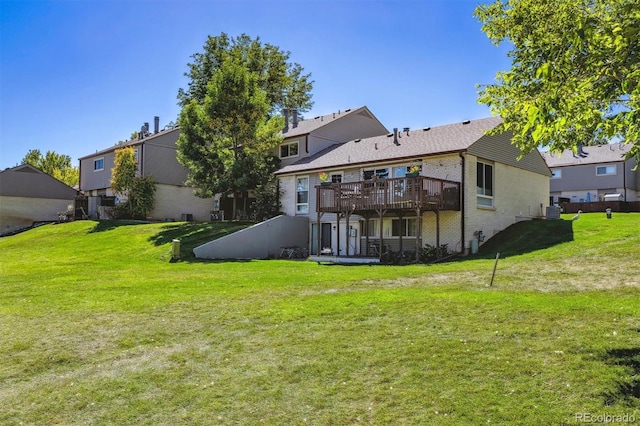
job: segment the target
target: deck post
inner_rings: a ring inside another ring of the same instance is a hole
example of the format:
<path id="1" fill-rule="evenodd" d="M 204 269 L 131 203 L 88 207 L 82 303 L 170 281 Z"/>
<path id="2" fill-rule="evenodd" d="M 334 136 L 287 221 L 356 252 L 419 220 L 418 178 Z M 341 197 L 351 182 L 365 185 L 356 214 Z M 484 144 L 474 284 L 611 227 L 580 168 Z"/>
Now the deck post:
<path id="1" fill-rule="evenodd" d="M 440 255 L 439 257 L 440 249 L 439 251 L 440 245 L 440 220 L 439 209 L 435 209 L 436 219 L 436 248 L 437 258 L 439 259 Z"/>
<path id="2" fill-rule="evenodd" d="M 320 212 L 319 212 L 317 216 L 317 220 L 316 241 L 316 250 L 317 248 L 316 254 L 319 256 L 321 253 L 321 219 L 324 213 Z"/>
<path id="3" fill-rule="evenodd" d="M 417 220 L 416 239 L 416 244 L 415 242 L 416 249 L 416 253 L 415 258 L 416 262 L 420 262 L 420 251 L 422 244 L 422 212 L 420 207 L 418 206 L 416 209 Z"/>

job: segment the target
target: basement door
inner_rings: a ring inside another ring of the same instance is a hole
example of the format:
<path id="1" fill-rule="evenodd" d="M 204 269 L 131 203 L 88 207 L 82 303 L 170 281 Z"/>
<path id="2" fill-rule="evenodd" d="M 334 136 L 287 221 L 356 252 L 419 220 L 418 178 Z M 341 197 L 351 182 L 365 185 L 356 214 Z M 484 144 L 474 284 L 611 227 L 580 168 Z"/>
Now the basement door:
<path id="1" fill-rule="evenodd" d="M 331 223 L 321 223 L 320 248 L 328 247 L 332 247 L 332 227 Z M 311 230 L 311 240 L 310 254 L 317 255 L 317 248 L 318 228 L 317 223 L 313 223 Z"/>

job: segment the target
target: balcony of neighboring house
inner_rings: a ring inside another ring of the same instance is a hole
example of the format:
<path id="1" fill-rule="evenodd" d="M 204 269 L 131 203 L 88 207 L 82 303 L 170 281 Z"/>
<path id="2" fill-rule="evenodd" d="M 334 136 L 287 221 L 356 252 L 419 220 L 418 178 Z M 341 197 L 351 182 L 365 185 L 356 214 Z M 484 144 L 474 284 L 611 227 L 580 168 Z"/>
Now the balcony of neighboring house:
<path id="1" fill-rule="evenodd" d="M 452 210 L 460 211 L 460 183 L 446 180 L 419 176 L 409 177 L 380 179 L 343 183 L 333 183 L 316 187 L 317 209 L 318 213 L 344 213 L 365 215 L 386 212 L 418 211 L 416 212 Z"/>

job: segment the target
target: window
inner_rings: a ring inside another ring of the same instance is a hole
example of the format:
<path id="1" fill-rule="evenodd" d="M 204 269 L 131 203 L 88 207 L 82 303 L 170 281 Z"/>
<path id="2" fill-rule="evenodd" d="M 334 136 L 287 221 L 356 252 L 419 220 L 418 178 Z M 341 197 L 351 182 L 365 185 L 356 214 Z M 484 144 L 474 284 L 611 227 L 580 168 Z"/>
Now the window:
<path id="1" fill-rule="evenodd" d="M 375 176 L 380 179 L 388 178 L 389 174 L 389 169 L 387 168 L 383 168 L 381 169 L 376 169 L 364 170 L 363 172 L 363 176 L 364 180 L 371 180 Z"/>
<path id="2" fill-rule="evenodd" d="M 379 220 L 377 219 L 369 219 L 369 221 L 362 221 L 361 226 L 362 232 L 362 236 L 377 237 L 379 236 Z M 368 226 L 367 228 L 367 224 L 368 222 Z"/>
<path id="3" fill-rule="evenodd" d="M 416 237 L 417 222 L 417 218 L 409 218 L 407 219 L 392 219 L 392 236 L 396 237 L 401 235 L 404 237 Z"/>
<path id="4" fill-rule="evenodd" d="M 305 214 L 309 213 L 309 177 L 298 177 L 296 183 L 296 213 L 301 214 Z"/>
<path id="5" fill-rule="evenodd" d="M 407 176 L 407 174 L 414 173 L 421 173 L 422 169 L 422 165 L 420 164 L 413 164 L 415 165 L 411 165 L 396 167 L 394 167 L 393 172 L 393 177 L 396 178 L 402 178 Z"/>
<path id="6" fill-rule="evenodd" d="M 299 145 L 298 140 L 294 142 L 286 143 L 281 145 L 280 148 L 280 158 L 284 158 L 297 157 L 298 155 L 298 151 Z"/>
<path id="7" fill-rule="evenodd" d="M 615 175 L 616 173 L 616 167 L 612 165 L 610 166 L 597 166 L 596 169 L 596 175 L 598 176 Z"/>
<path id="8" fill-rule="evenodd" d="M 479 161 L 477 163 L 477 202 L 478 206 L 493 207 L 493 165 Z"/>
<path id="9" fill-rule="evenodd" d="M 94 171 L 99 171 L 104 170 L 104 160 L 105 159 L 102 158 L 94 160 Z"/>
<path id="10" fill-rule="evenodd" d="M 330 181 L 333 183 L 341 183 L 343 179 L 343 175 L 342 172 L 333 172 L 335 173 L 330 173 Z"/>
<path id="11" fill-rule="evenodd" d="M 562 177 L 562 169 L 551 169 L 552 174 L 551 179 L 558 179 Z"/>

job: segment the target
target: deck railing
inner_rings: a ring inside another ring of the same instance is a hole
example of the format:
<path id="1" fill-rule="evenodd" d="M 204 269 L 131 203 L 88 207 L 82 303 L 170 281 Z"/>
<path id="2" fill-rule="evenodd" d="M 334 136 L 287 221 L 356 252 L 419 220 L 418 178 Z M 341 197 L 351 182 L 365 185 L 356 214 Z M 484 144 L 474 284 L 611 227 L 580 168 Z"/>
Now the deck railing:
<path id="1" fill-rule="evenodd" d="M 317 208 L 318 212 L 371 211 L 377 211 L 385 209 L 407 210 L 419 208 L 423 210 L 460 210 L 460 183 L 451 181 L 418 176 L 412 177 L 381 179 L 316 186 Z"/>

